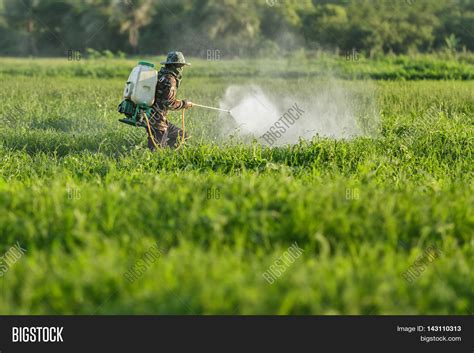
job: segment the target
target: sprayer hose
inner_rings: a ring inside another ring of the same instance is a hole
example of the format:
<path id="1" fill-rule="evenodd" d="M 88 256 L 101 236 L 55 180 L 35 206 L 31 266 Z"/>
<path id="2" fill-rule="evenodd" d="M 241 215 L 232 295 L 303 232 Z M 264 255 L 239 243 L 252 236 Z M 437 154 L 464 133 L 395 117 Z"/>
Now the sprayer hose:
<path id="1" fill-rule="evenodd" d="M 185 109 L 183 109 L 182 112 L 182 135 L 181 144 L 183 144 L 185 140 Z"/>
<path id="2" fill-rule="evenodd" d="M 148 117 L 147 116 L 145 112 L 144 114 L 146 120 L 147 126 L 147 127 L 149 134 L 149 135 L 154 146 L 157 150 L 159 148 L 154 138 L 154 136 L 152 133 L 151 128 Z M 185 109 L 183 109 L 182 112 L 181 117 L 182 115 L 182 135 L 181 142 L 177 148 L 177 149 L 181 147 L 181 145 L 183 145 L 185 141 Z"/>
<path id="3" fill-rule="evenodd" d="M 154 134 L 153 136 L 152 132 L 148 117 L 147 117 L 146 113 L 143 113 L 145 117 L 147 125 L 148 132 L 153 145 L 157 149 L 159 148 L 156 142 L 155 143 Z"/>

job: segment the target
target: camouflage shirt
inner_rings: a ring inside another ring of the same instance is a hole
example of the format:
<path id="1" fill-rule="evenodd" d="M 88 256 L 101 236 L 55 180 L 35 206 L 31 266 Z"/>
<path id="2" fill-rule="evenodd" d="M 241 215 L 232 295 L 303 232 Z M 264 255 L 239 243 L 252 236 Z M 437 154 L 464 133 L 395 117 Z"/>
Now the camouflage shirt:
<path id="1" fill-rule="evenodd" d="M 179 79 L 172 73 L 168 72 L 164 73 L 160 70 L 155 94 L 155 101 L 152 107 L 152 116 L 150 120 L 153 128 L 163 132 L 167 128 L 168 122 L 166 118 L 169 110 L 175 111 L 183 109 L 187 102 L 176 98 Z"/>

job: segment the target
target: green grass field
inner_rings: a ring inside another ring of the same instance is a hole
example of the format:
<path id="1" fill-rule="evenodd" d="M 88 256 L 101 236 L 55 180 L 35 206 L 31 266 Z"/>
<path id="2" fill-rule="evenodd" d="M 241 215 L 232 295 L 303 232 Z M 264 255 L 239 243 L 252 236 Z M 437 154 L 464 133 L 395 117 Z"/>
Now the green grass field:
<path id="1" fill-rule="evenodd" d="M 342 140 L 319 137 L 292 146 L 271 148 L 220 139 L 217 132 L 220 121 L 216 113 L 195 108 L 187 113 L 189 130 L 194 134 L 188 146 L 178 151 L 162 150 L 152 154 L 146 149 L 145 132 L 119 123 L 117 109 L 127 75 L 136 60 L 106 60 L 69 62 L 65 59 L 0 59 L 0 138 L 0 256 L 18 242 L 27 252 L 5 268 L 0 279 L 0 313 L 5 314 L 469 314 L 474 312 L 474 186 L 473 182 L 474 106 L 473 58 L 433 66 L 434 76 L 404 76 L 408 71 L 386 62 L 337 63 L 341 70 L 336 82 L 349 89 L 366 85 L 374 86 L 381 123 L 376 136 Z M 256 83 L 270 89 L 297 91 L 303 81 L 307 90 L 326 78 L 308 72 L 327 72 L 313 64 L 302 63 L 300 75 L 275 75 L 278 65 L 255 72 L 262 63 L 220 62 L 209 64 L 199 61 L 186 73 L 178 96 L 217 106 L 228 84 Z M 270 285 L 262 275 L 295 242 L 305 251 Z M 437 257 L 426 263 L 420 274 L 408 282 L 403 275 L 431 245 L 440 250 Z M 399 72 L 399 75 L 375 77 L 367 72 Z M 132 267 L 141 274 L 129 282 L 126 275 Z M 441 81 L 455 71 L 457 80 Z M 370 77 L 400 80 L 364 81 Z M 430 62 L 436 59 L 417 58 L 414 62 Z M 154 253 L 153 261 L 146 261 L 144 255 Z M 179 121 L 179 113 L 174 113 L 170 120 Z M 401 64 L 411 66 L 407 57 Z M 365 80 L 343 80 L 358 77 Z"/>

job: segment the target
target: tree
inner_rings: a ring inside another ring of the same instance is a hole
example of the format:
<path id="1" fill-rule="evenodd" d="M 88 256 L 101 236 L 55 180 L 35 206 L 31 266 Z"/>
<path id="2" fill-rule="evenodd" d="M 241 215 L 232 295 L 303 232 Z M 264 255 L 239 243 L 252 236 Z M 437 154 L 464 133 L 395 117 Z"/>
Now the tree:
<path id="1" fill-rule="evenodd" d="M 237 48 L 250 49 L 256 45 L 260 34 L 259 29 L 260 22 L 257 10 L 257 4 L 251 1 L 223 0 L 219 1 L 203 0 L 193 1 L 192 12 L 194 15 L 190 24 L 198 31 L 208 44 L 208 48 L 217 48 L 231 52 L 235 52 Z"/>
<path id="2" fill-rule="evenodd" d="M 312 12 L 305 17 L 303 29 L 307 43 L 308 41 L 312 46 L 316 45 L 323 48 L 346 47 L 346 43 L 345 38 L 347 38 L 348 20 L 346 9 L 340 5 L 328 4 L 318 4 Z"/>
<path id="3" fill-rule="evenodd" d="M 120 23 L 120 32 L 128 32 L 128 41 L 132 49 L 133 53 L 137 53 L 138 51 L 140 29 L 149 24 L 151 21 L 153 14 L 152 0 L 145 0 L 137 1 L 126 0 L 115 5 L 115 11 L 118 15 L 117 17 Z"/>
<path id="4" fill-rule="evenodd" d="M 15 30 L 15 35 L 17 43 L 17 49 L 19 54 L 31 54 L 35 55 L 38 53 L 37 44 L 38 25 L 37 14 L 37 10 L 40 5 L 40 0 L 6 0 L 4 6 L 4 17 L 9 27 Z"/>

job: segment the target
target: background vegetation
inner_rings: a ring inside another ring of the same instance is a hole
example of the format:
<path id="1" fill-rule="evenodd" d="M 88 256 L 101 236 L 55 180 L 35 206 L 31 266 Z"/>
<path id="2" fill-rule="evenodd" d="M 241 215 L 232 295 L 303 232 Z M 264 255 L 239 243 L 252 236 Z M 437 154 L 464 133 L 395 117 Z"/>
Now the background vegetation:
<path id="1" fill-rule="evenodd" d="M 339 0 L 219 0 L 12 0 L 0 0 L 0 55 L 67 56 L 69 51 L 77 51 L 85 55 L 88 48 L 116 53 L 137 54 L 162 54 L 175 48 L 185 48 L 186 54 L 205 58 L 211 50 L 219 50 L 219 55 L 224 58 L 252 56 L 283 56 L 303 47 L 306 51 L 329 50 L 344 54 L 354 50 L 371 57 L 387 53 L 406 54 L 418 52 L 474 50 L 474 2 L 467 0 Z"/>
<path id="2" fill-rule="evenodd" d="M 209 60 L 192 58 L 192 70 L 186 70 L 185 78 L 246 79 L 248 83 L 255 79 L 261 78 L 276 79 L 299 79 L 303 80 L 317 77 L 325 78 L 389 80 L 418 80 L 422 79 L 443 80 L 470 80 L 474 78 L 474 55 L 470 53 L 450 55 L 441 53 L 405 56 L 389 55 L 375 59 L 366 58 L 361 55 L 356 58 L 350 57 L 346 58 L 326 53 L 319 53 L 315 55 L 302 52 L 297 52 L 285 59 L 233 60 Z M 3 59 L 0 68 L 0 73 L 9 77 L 23 76 L 28 77 L 80 77 L 103 78 L 127 78 L 131 67 L 137 63 L 137 59 L 119 59 L 98 54 L 94 59 L 82 60 L 69 60 L 65 58 L 24 60 L 15 58 Z M 145 56 L 140 58 L 149 60 L 157 64 L 163 60 L 166 56 Z"/>

